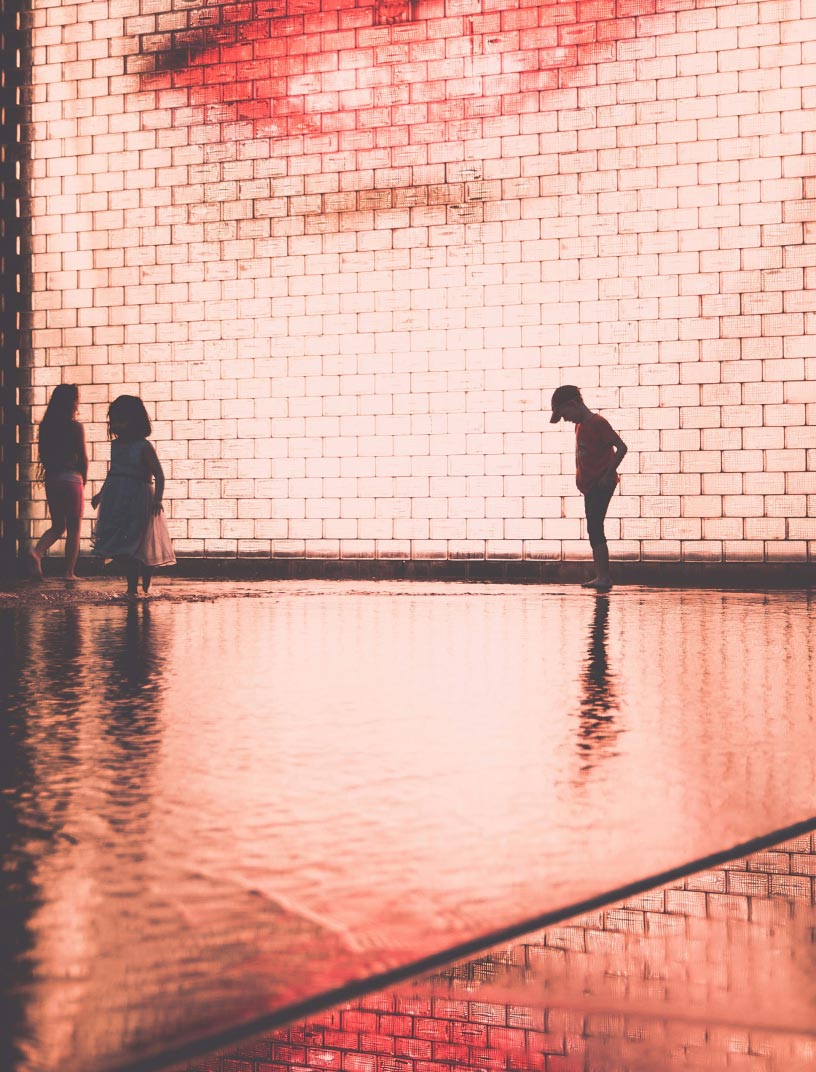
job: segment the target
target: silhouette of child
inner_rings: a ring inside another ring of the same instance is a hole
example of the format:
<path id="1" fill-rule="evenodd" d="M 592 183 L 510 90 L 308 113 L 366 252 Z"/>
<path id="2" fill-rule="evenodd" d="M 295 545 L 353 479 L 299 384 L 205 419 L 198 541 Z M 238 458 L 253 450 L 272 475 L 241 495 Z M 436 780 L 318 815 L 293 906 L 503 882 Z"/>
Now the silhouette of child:
<path id="1" fill-rule="evenodd" d="M 551 424 L 563 419 L 576 425 L 576 483 L 584 498 L 588 534 L 597 575 L 582 586 L 608 592 L 612 586 L 609 564 L 609 555 L 604 526 L 607 510 L 619 480 L 617 470 L 629 448 L 604 418 L 588 409 L 577 386 L 565 384 L 554 391 L 551 402 L 552 409 Z"/>
<path id="2" fill-rule="evenodd" d="M 147 440 L 151 432 L 151 426 L 144 404 L 138 396 L 122 395 L 115 399 L 108 409 L 108 427 L 111 440 L 111 458 L 109 472 L 100 491 L 90 500 L 93 507 L 100 507 L 94 538 L 94 553 L 106 559 L 124 559 L 128 595 L 136 595 L 140 576 L 144 593 L 148 592 L 155 567 L 171 565 L 176 561 L 163 513 L 162 500 L 165 483 L 164 473 L 154 448 Z M 151 482 L 151 476 L 155 482 L 155 492 Z"/>
<path id="3" fill-rule="evenodd" d="M 44 482 L 51 524 L 28 557 L 32 575 L 36 580 L 42 580 L 42 559 L 50 547 L 66 532 L 64 576 L 66 580 L 76 580 L 75 569 L 79 551 L 80 533 L 84 501 L 84 486 L 87 479 L 88 461 L 83 427 L 77 419 L 79 392 L 77 386 L 72 384 L 61 384 L 54 388 L 39 428 L 38 439 L 39 460 Z"/>

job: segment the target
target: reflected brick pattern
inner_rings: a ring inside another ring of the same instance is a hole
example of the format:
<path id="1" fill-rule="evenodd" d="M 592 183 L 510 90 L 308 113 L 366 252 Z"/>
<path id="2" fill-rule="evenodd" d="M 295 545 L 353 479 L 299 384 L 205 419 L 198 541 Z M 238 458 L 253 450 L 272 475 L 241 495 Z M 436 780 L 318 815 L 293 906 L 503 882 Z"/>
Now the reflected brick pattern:
<path id="1" fill-rule="evenodd" d="M 548 424 L 549 395 L 558 383 L 576 382 L 631 446 L 608 527 L 615 556 L 656 560 L 806 560 L 816 555 L 816 360 L 812 348 L 815 305 L 816 22 L 802 0 L 721 3 L 679 0 L 515 0 L 260 0 L 250 4 L 149 0 L 35 1 L 27 17 L 32 53 L 25 142 L 32 156 L 26 202 L 34 306 L 24 334 L 24 403 L 36 422 L 54 383 L 79 381 L 98 483 L 106 466 L 104 410 L 116 393 L 140 392 L 155 419 L 155 443 L 168 471 L 167 509 L 179 552 L 190 555 L 561 559 L 587 556 L 580 499 L 574 487 L 571 430 Z M 45 527 L 42 493 L 35 488 L 26 508 L 31 535 Z"/>
<path id="2" fill-rule="evenodd" d="M 814 922 L 816 918 L 816 854 L 812 836 L 805 836 L 730 864 L 531 936 L 520 944 L 457 967 L 432 981 L 380 992 L 274 1032 L 225 1053 L 191 1063 L 176 1072 L 316 1072 L 455 1072 L 466 1069 L 553 1072 L 739 1068 L 759 1072 L 796 1072 L 813 1067 L 816 1051 L 812 1028 Z"/>

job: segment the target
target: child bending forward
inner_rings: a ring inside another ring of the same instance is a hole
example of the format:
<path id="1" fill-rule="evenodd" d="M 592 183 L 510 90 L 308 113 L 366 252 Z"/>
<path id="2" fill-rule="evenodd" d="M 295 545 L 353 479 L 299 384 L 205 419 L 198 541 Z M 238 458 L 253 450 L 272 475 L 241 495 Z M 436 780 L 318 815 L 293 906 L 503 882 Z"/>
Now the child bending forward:
<path id="1" fill-rule="evenodd" d="M 163 470 L 153 446 L 147 441 L 151 426 L 144 404 L 138 396 L 122 395 L 115 399 L 108 409 L 108 428 L 111 441 L 111 458 L 109 471 L 102 488 L 91 500 L 92 507 L 100 507 L 94 538 L 94 553 L 106 559 L 122 559 L 125 567 L 128 595 L 136 595 L 140 576 L 143 592 L 148 591 L 155 567 L 172 565 L 176 561 L 163 513 L 162 500 L 165 482 Z M 155 491 L 150 479 L 155 480 Z"/>
<path id="2" fill-rule="evenodd" d="M 577 385 L 563 385 L 554 391 L 551 402 L 552 409 L 551 424 L 563 419 L 576 425 L 576 484 L 584 499 L 588 536 L 597 573 L 595 577 L 584 583 L 584 587 L 608 592 L 612 586 L 609 562 L 609 555 L 604 526 L 607 510 L 619 480 L 617 470 L 627 451 L 627 446 L 606 420 L 586 407 Z"/>

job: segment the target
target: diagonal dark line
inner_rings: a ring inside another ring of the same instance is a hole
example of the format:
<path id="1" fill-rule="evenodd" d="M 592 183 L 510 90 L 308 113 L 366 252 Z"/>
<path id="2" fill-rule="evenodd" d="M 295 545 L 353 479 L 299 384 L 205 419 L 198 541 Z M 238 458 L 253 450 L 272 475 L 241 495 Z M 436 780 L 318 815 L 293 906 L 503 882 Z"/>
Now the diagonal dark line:
<path id="1" fill-rule="evenodd" d="M 224 1029 L 182 1044 L 163 1048 L 159 1054 L 105 1065 L 104 1072 L 157 1072 L 228 1047 L 264 1032 L 321 1012 L 331 1007 L 440 969 L 536 931 L 555 925 L 667 884 L 806 834 L 816 831 L 816 815 L 740 843 L 728 849 L 712 853 L 599 894 L 494 930 L 392 969 L 349 982 L 300 1001 L 294 1002 L 238 1026 Z"/>

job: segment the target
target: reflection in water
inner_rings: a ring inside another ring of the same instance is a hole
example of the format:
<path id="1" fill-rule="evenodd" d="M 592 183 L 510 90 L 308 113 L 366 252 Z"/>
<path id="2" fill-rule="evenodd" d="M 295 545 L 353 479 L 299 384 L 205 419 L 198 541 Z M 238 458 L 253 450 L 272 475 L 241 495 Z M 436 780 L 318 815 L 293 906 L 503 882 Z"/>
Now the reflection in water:
<path id="1" fill-rule="evenodd" d="M 65 966 L 97 961 L 94 973 L 76 970 L 60 989 L 48 989 L 31 1019 L 48 1066 L 58 1067 L 75 1048 L 94 1048 L 87 1040 L 90 1009 L 104 1010 L 108 991 L 119 992 L 144 969 L 139 934 L 150 926 L 146 894 L 154 880 L 149 825 L 157 755 L 161 740 L 161 706 L 164 665 L 160 641 L 152 627 L 150 606 L 132 603 L 91 613 L 89 608 L 80 608 L 84 644 L 81 662 L 83 676 L 81 750 L 77 759 L 84 778 L 60 762 L 53 769 L 70 780 L 71 792 L 67 818 L 72 840 L 43 862 L 40 874 L 43 885 L 54 893 L 38 914 L 40 973 L 47 978 L 59 977 Z M 109 1019 L 106 1027 L 127 1038 L 127 1026 L 117 1017 Z M 52 1021 L 60 1014 L 60 1030 L 53 1030 Z"/>
<path id="2" fill-rule="evenodd" d="M 106 931 L 116 931 L 131 912 L 127 901 L 145 887 L 133 865 L 144 852 L 139 839 L 144 835 L 152 767 L 158 744 L 157 719 L 161 695 L 162 660 L 151 632 L 149 607 L 131 605 L 120 629 L 122 610 L 99 612 L 83 606 L 61 607 L 46 615 L 34 611 L 0 617 L 0 627 L 18 638 L 17 658 L 11 640 L 3 646 L 7 717 L 2 726 L 9 745 L 1 751 L 5 812 L 1 830 L 4 843 L 3 926 L 4 943 L 13 935 L 27 947 L 24 967 L 9 949 L 1 970 L 12 972 L 0 994 L 0 1019 L 14 1022 L 15 1032 L 3 1033 L 20 1052 L 0 1063 L 2 1069 L 51 1067 L 76 1045 L 77 1027 L 71 1020 L 82 1014 L 86 972 L 80 966 L 103 951 Z M 21 1007 L 22 983 L 27 973 L 33 981 L 61 980 Z M 10 920 L 23 916 L 18 927 L 9 927 Z"/>
<path id="3" fill-rule="evenodd" d="M 25 1071 L 96 1072 L 124 1053 L 134 1059 L 197 1036 L 247 1024 L 383 971 L 405 971 L 420 958 L 451 958 L 450 950 L 571 914 L 576 903 L 810 817 L 816 771 L 816 637 L 807 597 L 634 592 L 596 599 L 587 643 L 587 596 L 561 590 L 415 586 L 405 589 L 273 585 L 258 599 L 33 608 L 17 615 L 19 655 L 4 684 L 11 741 L 2 771 L 13 810 L 2 834 L 14 869 L 11 918 L 19 919 L 22 945 L 9 951 L 18 985 L 5 995 L 7 1018 L 24 1025 Z M 16 614 L 0 608 L 5 637 Z"/>
<path id="4" fill-rule="evenodd" d="M 20 978 L 37 979 L 42 945 L 36 939 L 48 897 L 43 888 L 43 875 L 49 861 L 70 850 L 74 840 L 69 830 L 79 743 L 78 715 L 85 687 L 85 634 L 82 609 L 68 605 L 43 618 L 24 612 L 0 617 L 2 636 L 3 743 L 0 752 L 3 814 L 0 833 L 3 843 L 2 860 L 3 944 L 12 943 L 3 958 L 3 980 L 0 986 L 0 1022 L 8 1020 L 14 1027 L 2 1036 L 20 1054 L 29 1053 L 36 1015 L 30 1005 L 18 1010 Z M 0 1067 L 15 1067 L 11 1058 Z"/>
<path id="5" fill-rule="evenodd" d="M 97 653 L 99 663 L 103 669 L 101 713 L 104 719 L 104 738 L 108 746 L 102 759 L 109 773 L 110 819 L 112 825 L 131 835 L 144 836 L 150 811 L 151 783 L 160 742 L 160 723 L 159 716 L 164 663 L 151 618 L 151 608 L 148 602 L 134 603 L 128 604 L 124 632 L 119 636 L 112 630 L 99 637 L 101 648 Z M 143 848 L 133 843 L 130 851 L 135 855 L 142 854 Z"/>
<path id="6" fill-rule="evenodd" d="M 585 774 L 599 765 L 602 760 L 615 755 L 615 741 L 620 731 L 615 724 L 619 709 L 615 675 L 610 672 L 607 650 L 607 641 L 610 600 L 608 595 L 600 594 L 595 597 L 594 612 L 586 661 L 581 681 L 580 714 L 577 747 L 582 760 L 581 773 Z"/>
<path id="7" fill-rule="evenodd" d="M 26 816 L 28 806 L 25 797 L 34 784 L 31 749 L 26 738 L 25 716 L 20 689 L 27 657 L 28 635 L 14 615 L 0 616 L 0 773 L 0 1068 L 13 1069 L 22 1057 L 23 1043 L 27 1033 L 27 1012 L 24 993 L 32 978 L 30 956 L 35 941 L 28 924 L 38 901 L 33 881 L 36 867 L 35 857 L 25 852 L 31 836 Z"/>
<path id="8" fill-rule="evenodd" d="M 612 907 L 530 935 L 518 943 L 409 984 L 377 992 L 180 1067 L 178 1072 L 261 1072 L 268 1068 L 289 1072 L 303 1068 L 398 1072 L 435 1072 L 495 1069 L 555 1072 L 668 1072 L 673 1069 L 751 1068 L 761 1072 L 809 1072 L 816 1064 L 816 910 L 812 902 L 811 874 L 816 874 L 814 838 L 804 837 Z"/>

